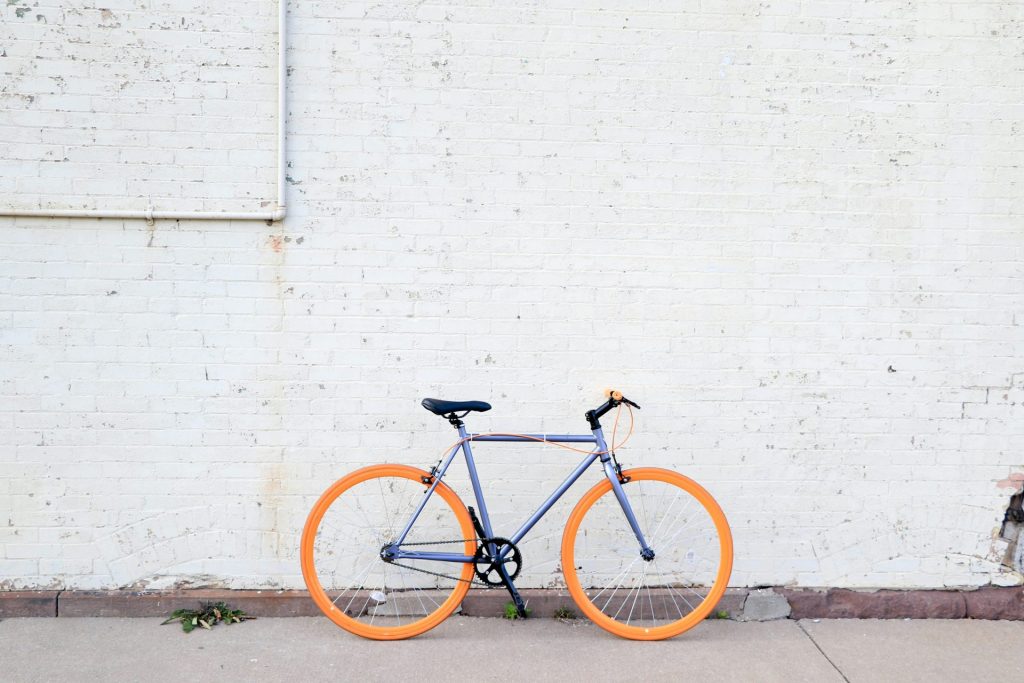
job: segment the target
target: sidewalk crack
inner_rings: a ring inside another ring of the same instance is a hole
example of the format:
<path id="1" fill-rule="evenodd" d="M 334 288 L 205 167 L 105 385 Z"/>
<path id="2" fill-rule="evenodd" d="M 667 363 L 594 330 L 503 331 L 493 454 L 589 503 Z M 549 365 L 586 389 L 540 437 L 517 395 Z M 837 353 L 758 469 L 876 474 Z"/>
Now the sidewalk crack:
<path id="1" fill-rule="evenodd" d="M 805 634 L 815 647 L 841 677 L 846 683 L 850 683 L 850 679 L 842 672 L 836 664 L 824 651 L 809 632 L 805 629 L 801 620 L 796 620 L 796 622 L 801 631 Z"/>

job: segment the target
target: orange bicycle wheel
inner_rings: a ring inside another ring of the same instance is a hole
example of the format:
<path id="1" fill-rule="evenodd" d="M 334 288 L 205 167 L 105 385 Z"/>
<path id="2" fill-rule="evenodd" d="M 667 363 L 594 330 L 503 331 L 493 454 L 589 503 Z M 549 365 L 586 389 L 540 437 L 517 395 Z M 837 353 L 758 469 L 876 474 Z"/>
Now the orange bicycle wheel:
<path id="1" fill-rule="evenodd" d="M 658 468 L 638 468 L 622 472 L 629 481 L 622 486 L 644 535 L 655 556 L 649 561 L 642 559 L 637 542 L 607 479 L 590 489 L 575 507 L 564 530 L 561 552 L 562 568 L 570 594 L 583 613 L 595 623 L 617 636 L 638 640 L 658 640 L 673 637 L 695 626 L 711 612 L 726 590 L 732 567 L 733 553 L 731 530 L 719 505 L 703 487 L 681 474 Z"/>
<path id="2" fill-rule="evenodd" d="M 428 485 L 422 482 L 429 474 L 417 468 L 399 465 L 378 465 L 357 470 L 334 483 L 318 500 L 309 515 L 302 534 L 300 553 L 303 576 L 314 602 L 335 624 L 356 635 L 377 640 L 396 640 L 416 636 L 438 625 L 457 608 L 469 589 L 474 564 L 415 559 L 387 562 L 381 557 L 381 549 L 396 539 L 422 500 Z M 404 549 L 473 555 L 476 547 L 474 529 L 468 511 L 457 495 L 443 483 L 438 484 L 402 545 Z"/>

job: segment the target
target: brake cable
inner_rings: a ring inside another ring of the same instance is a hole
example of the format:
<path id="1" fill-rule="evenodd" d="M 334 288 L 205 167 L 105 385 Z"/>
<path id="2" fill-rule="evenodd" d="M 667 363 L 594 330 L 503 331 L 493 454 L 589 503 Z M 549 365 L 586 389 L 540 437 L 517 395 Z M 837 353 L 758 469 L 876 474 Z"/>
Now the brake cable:
<path id="1" fill-rule="evenodd" d="M 627 403 L 619 403 L 612 429 L 611 448 L 604 451 L 591 451 L 570 446 L 560 442 L 549 441 L 544 438 L 523 434 L 498 432 L 470 435 L 455 442 L 446 448 L 442 457 L 467 441 L 483 436 L 511 436 L 554 445 L 568 450 L 586 454 L 601 455 L 610 453 L 614 459 L 615 450 L 623 446 L 632 435 L 634 427 L 634 419 L 632 409 Z M 487 585 L 482 582 L 466 579 L 407 565 L 391 561 L 390 564 L 419 572 L 470 584 Z M 616 444 L 615 440 L 622 408 L 626 404 L 629 416 L 629 429 L 622 441 Z M 436 541 L 413 543 L 403 543 L 402 546 L 414 546 L 464 543 L 470 541 L 464 540 Z M 436 465 L 431 471 L 427 478 L 423 478 L 423 484 L 430 484 L 437 469 Z M 616 468 L 621 480 L 621 468 L 616 459 Z M 476 543 L 476 538 L 471 541 Z"/>
<path id="2" fill-rule="evenodd" d="M 545 438 L 526 434 L 499 432 L 494 432 L 471 435 L 460 439 L 450 445 L 444 450 L 442 457 L 467 441 L 471 441 L 480 437 L 496 436 L 517 437 L 528 440 L 550 444 L 568 450 L 580 453 L 597 455 L 612 454 L 626 443 L 632 435 L 634 427 L 634 419 L 632 409 L 627 403 L 619 403 L 612 431 L 612 445 L 609 449 L 602 451 L 587 450 L 571 446 L 560 442 L 550 441 Z M 628 432 L 621 442 L 616 444 L 615 441 L 622 405 L 626 405 L 630 419 Z"/>

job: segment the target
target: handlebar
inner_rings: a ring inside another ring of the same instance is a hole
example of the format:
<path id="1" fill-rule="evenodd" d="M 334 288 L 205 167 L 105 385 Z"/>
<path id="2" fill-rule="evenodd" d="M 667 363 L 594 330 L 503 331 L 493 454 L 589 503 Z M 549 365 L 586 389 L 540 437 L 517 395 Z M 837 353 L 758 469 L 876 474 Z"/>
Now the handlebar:
<path id="1" fill-rule="evenodd" d="M 637 404 L 624 396 L 621 391 L 613 390 L 606 390 L 605 395 L 609 397 L 607 401 L 597 408 L 587 412 L 586 415 L 592 429 L 596 429 L 600 428 L 599 419 L 613 408 L 617 407 L 621 404 L 625 404 L 639 410 L 641 407 Z"/>
<path id="2" fill-rule="evenodd" d="M 605 396 L 611 399 L 613 404 L 611 407 L 615 407 L 619 403 L 624 403 L 639 410 L 640 406 L 628 399 L 624 397 L 621 391 L 611 389 L 607 389 L 604 393 Z"/>

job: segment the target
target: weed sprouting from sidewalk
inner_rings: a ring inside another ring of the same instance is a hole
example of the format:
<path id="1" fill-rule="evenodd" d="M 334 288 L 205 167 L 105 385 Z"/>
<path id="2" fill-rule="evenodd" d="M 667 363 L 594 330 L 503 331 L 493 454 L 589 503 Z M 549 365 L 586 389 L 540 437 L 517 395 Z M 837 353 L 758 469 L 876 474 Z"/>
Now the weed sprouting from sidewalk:
<path id="1" fill-rule="evenodd" d="M 245 614 L 243 610 L 230 608 L 223 602 L 215 603 L 202 603 L 199 610 L 179 609 L 174 611 L 161 625 L 177 622 L 181 623 L 183 631 L 187 633 L 198 627 L 209 630 L 218 623 L 232 624 L 257 618 Z"/>
<path id="2" fill-rule="evenodd" d="M 503 616 L 505 619 L 514 620 L 521 618 L 516 606 L 513 602 L 509 602 L 504 605 L 504 612 Z M 526 614 L 528 617 L 531 611 L 532 610 L 526 609 Z"/>
<path id="3" fill-rule="evenodd" d="M 574 620 L 577 618 L 575 611 L 570 608 L 562 606 L 556 609 L 553 614 L 554 618 L 561 621 Z"/>

